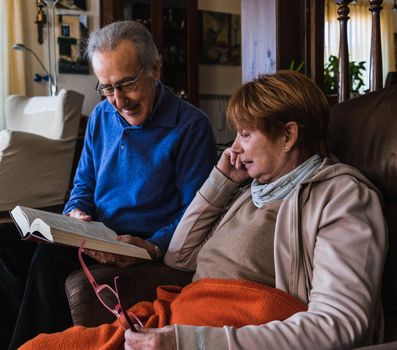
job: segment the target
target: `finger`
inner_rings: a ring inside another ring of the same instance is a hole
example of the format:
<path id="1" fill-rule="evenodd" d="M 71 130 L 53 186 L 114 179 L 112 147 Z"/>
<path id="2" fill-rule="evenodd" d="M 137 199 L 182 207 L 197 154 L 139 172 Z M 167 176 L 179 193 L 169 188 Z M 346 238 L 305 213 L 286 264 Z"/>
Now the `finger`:
<path id="1" fill-rule="evenodd" d="M 118 260 L 113 263 L 119 267 L 123 267 L 122 268 L 130 266 L 138 263 L 142 261 L 142 259 L 132 258 L 126 258 L 122 260 Z"/>
<path id="2" fill-rule="evenodd" d="M 147 329 L 142 326 L 140 326 L 142 325 L 138 323 L 134 323 L 135 330 L 140 333 L 144 333 L 147 332 Z"/>
<path id="3" fill-rule="evenodd" d="M 72 211 L 66 214 L 68 216 L 80 219 L 85 221 L 89 221 L 91 220 L 91 216 L 86 214 L 86 213 L 78 209 L 73 209 Z"/>
<path id="4" fill-rule="evenodd" d="M 80 212 L 81 214 L 81 210 L 77 209 L 74 209 L 72 210 L 65 215 L 70 216 L 74 216 L 79 214 Z"/>
<path id="5" fill-rule="evenodd" d="M 116 238 L 116 239 L 125 243 L 135 244 L 141 240 L 137 237 L 129 235 L 118 235 Z"/>
<path id="6" fill-rule="evenodd" d="M 241 159 L 239 155 L 236 155 L 235 167 L 236 169 L 240 169 L 244 166 L 243 165 L 241 161 Z"/>
<path id="7" fill-rule="evenodd" d="M 76 210 L 72 210 L 72 211 L 66 214 L 67 216 L 75 218 L 79 218 L 81 214 L 81 212 Z"/>
<path id="8" fill-rule="evenodd" d="M 89 215 L 82 215 L 78 218 L 81 220 L 86 221 L 91 221 L 92 219 L 93 218 Z"/>
<path id="9" fill-rule="evenodd" d="M 81 251 L 85 254 L 95 259 L 96 257 L 96 251 L 93 251 L 89 249 L 88 249 L 85 248 Z"/>
<path id="10" fill-rule="evenodd" d="M 105 260 L 110 261 L 115 261 L 121 256 L 112 253 L 102 252 L 101 253 L 102 255 Z"/>
<path id="11" fill-rule="evenodd" d="M 126 234 L 128 235 L 121 235 L 117 236 L 117 240 L 121 241 L 125 243 L 132 244 L 145 248 L 147 248 L 148 244 L 152 244 L 151 243 L 142 238 L 130 235 Z"/>
<path id="12" fill-rule="evenodd" d="M 92 258 L 101 263 L 105 263 L 108 262 L 106 258 L 104 253 L 98 251 L 86 249 L 84 249 L 83 252 L 88 255 Z"/>
<path id="13" fill-rule="evenodd" d="M 230 155 L 230 161 L 231 165 L 235 167 L 236 165 L 237 154 L 230 149 L 229 153 Z"/>
<path id="14" fill-rule="evenodd" d="M 126 341 L 130 341 L 134 340 L 137 332 L 132 331 L 132 330 L 129 329 L 124 332 L 124 337 Z"/>
<path id="15" fill-rule="evenodd" d="M 87 255 L 92 256 L 90 257 L 97 256 L 99 256 L 97 255 L 101 253 L 95 250 L 84 248 L 82 251 Z"/>
<path id="16" fill-rule="evenodd" d="M 233 165 L 235 169 L 240 169 L 242 164 L 241 161 L 239 154 L 238 154 L 234 152 L 232 153 L 233 155 Z"/>
<path id="17" fill-rule="evenodd" d="M 163 328 L 147 328 L 143 327 L 137 323 L 134 323 L 135 328 L 138 333 L 142 334 L 157 333 L 161 332 L 161 329 Z M 130 332 L 134 333 L 133 331 Z"/>
<path id="18" fill-rule="evenodd" d="M 104 263 L 106 262 L 102 255 L 98 253 L 90 253 L 89 256 L 94 259 L 98 262 L 100 263 Z"/>
<path id="19" fill-rule="evenodd" d="M 124 336 L 126 344 L 125 349 L 134 349 L 139 345 L 141 345 L 141 342 L 145 340 L 147 334 L 138 332 L 133 332 L 133 331 L 129 329 L 124 332 Z"/>

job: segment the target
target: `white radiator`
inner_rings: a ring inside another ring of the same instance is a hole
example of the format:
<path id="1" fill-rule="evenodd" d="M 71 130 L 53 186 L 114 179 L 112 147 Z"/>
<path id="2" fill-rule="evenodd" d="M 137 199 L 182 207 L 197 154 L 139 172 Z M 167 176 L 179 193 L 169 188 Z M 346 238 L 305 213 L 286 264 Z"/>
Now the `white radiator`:
<path id="1" fill-rule="evenodd" d="M 216 142 L 221 144 L 230 142 L 234 140 L 235 136 L 235 132 L 228 125 L 226 119 L 226 110 L 230 95 L 222 95 L 200 94 L 199 99 L 199 106 L 208 116 L 213 129 L 214 133 L 216 137 Z"/>

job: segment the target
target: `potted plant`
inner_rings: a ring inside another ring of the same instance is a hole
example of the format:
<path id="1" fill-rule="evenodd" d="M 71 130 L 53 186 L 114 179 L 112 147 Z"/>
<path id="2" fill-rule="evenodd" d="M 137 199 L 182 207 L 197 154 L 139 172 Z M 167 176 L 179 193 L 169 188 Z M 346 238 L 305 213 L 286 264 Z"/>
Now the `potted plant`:
<path id="1" fill-rule="evenodd" d="M 331 54 L 328 60 L 324 67 L 324 91 L 326 95 L 336 95 L 338 92 L 338 76 L 339 58 Z M 365 65 L 366 61 L 361 61 L 357 63 L 354 61 L 349 61 L 350 89 L 351 95 L 355 96 L 360 94 L 360 90 L 364 84 L 362 72 L 366 70 Z"/>
<path id="2" fill-rule="evenodd" d="M 302 69 L 304 65 L 304 60 L 299 64 L 295 67 L 295 60 L 293 59 L 290 64 L 289 69 L 290 70 L 300 72 Z"/>

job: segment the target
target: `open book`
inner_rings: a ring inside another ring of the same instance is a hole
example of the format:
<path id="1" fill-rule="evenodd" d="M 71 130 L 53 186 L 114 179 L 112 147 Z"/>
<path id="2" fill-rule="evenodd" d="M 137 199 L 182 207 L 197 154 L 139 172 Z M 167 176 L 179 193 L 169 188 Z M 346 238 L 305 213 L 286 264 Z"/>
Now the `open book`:
<path id="1" fill-rule="evenodd" d="M 116 240 L 117 234 L 102 223 L 93 221 L 87 222 L 76 218 L 21 206 L 16 206 L 10 213 L 12 218 L 17 226 L 23 239 L 27 239 L 36 240 L 49 243 L 56 243 L 71 246 L 79 247 L 84 239 L 86 241 L 85 248 L 122 255 L 152 260 L 146 249 Z"/>

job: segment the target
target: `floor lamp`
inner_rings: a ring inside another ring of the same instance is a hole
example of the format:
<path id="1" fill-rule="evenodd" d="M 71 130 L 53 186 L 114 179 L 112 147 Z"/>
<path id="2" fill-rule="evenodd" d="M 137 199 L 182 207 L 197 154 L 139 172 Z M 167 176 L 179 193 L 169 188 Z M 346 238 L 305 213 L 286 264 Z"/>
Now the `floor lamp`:
<path id="1" fill-rule="evenodd" d="M 51 88 L 51 96 L 57 95 L 57 80 L 56 47 L 55 24 L 55 6 L 59 0 L 44 0 L 47 6 L 47 20 L 48 42 L 49 68 L 50 74 L 52 80 L 52 84 L 50 84 Z"/>
<path id="2" fill-rule="evenodd" d="M 15 43 L 12 47 L 16 50 L 29 52 L 36 58 L 40 65 L 48 76 L 49 84 L 49 95 L 52 96 L 56 96 L 57 92 L 57 87 L 52 75 L 50 73 L 46 68 L 43 63 L 35 52 L 23 44 L 19 43 Z"/>

